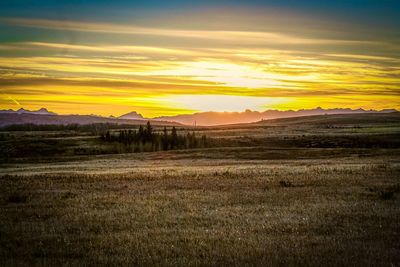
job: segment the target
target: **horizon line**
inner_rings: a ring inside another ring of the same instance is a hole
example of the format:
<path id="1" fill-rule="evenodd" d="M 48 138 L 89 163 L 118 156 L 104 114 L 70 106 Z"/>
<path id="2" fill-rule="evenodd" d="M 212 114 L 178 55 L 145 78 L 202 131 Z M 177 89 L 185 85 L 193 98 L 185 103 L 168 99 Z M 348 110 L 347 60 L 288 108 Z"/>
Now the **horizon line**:
<path id="1" fill-rule="evenodd" d="M 54 115 L 66 115 L 93 116 L 107 118 L 115 118 L 117 119 L 123 116 L 128 114 L 135 113 L 140 116 L 144 119 L 155 119 L 169 117 L 184 116 L 209 113 L 225 114 L 250 113 L 256 113 L 261 114 L 269 111 L 286 112 L 294 112 L 305 111 L 322 110 L 326 111 L 341 110 L 355 111 L 374 112 L 380 112 L 387 111 L 400 112 L 400 111 L 395 108 L 371 109 L 366 109 L 361 107 L 357 108 L 343 108 L 339 107 L 331 108 L 323 108 L 319 106 L 314 108 L 287 109 L 286 110 L 280 109 L 268 109 L 261 111 L 249 109 L 245 109 L 240 111 L 215 111 L 211 110 L 207 111 L 196 111 L 192 113 L 185 113 L 173 115 L 163 115 L 152 117 L 145 117 L 140 113 L 134 110 L 124 113 L 120 115 L 115 115 L 111 114 L 107 116 L 91 113 L 92 114 L 69 113 L 60 113 L 54 112 L 44 107 L 37 109 L 32 109 L 32 110 L 21 107 L 18 109 L 1 109 L 0 112 L 17 112 L 21 110 L 28 112 L 37 112 L 43 110 Z"/>

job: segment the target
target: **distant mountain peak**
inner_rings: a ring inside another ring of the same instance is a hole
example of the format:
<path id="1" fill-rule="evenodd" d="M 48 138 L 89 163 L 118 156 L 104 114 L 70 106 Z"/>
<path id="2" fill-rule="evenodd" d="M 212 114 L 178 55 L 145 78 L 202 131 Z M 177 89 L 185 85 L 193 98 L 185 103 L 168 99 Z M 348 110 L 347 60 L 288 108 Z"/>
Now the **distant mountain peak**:
<path id="1" fill-rule="evenodd" d="M 143 116 L 135 111 L 131 111 L 133 112 L 130 112 L 126 114 L 122 115 L 117 118 L 122 119 L 139 120 L 143 120 L 144 118 Z"/>

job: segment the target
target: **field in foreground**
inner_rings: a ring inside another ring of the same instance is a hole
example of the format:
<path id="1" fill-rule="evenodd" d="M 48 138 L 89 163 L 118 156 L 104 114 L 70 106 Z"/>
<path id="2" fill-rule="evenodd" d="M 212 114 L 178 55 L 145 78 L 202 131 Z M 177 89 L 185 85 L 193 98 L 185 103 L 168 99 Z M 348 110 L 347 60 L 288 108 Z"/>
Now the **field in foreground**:
<path id="1" fill-rule="evenodd" d="M 130 153 L 117 142 L 105 143 L 100 140 L 96 127 L 87 129 L 8 129 L 0 131 L 0 247 L 0 266 L 75 266 L 305 266 L 400 266 L 400 115 L 395 114 L 344 116 L 316 116 L 268 121 L 247 125 L 178 129 L 179 135 L 195 130 L 198 136 L 205 134 L 212 142 L 205 148 L 143 153 Z"/>
<path id="2" fill-rule="evenodd" d="M 285 266 L 289 265 L 336 266 L 400 266 L 400 153 L 399 149 L 350 151 L 325 149 L 273 150 L 269 151 L 241 148 L 204 153 L 200 151 L 182 151 L 103 156 L 88 160 L 48 163 L 2 165 L 0 181 L 0 266 L 26 265 L 80 265 L 210 266 Z"/>

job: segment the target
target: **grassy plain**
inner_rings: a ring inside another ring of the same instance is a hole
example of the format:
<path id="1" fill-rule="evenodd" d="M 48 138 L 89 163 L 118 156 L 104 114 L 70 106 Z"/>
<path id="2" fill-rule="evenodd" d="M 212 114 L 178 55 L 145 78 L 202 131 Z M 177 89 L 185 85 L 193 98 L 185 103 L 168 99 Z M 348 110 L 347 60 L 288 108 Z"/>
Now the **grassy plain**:
<path id="1" fill-rule="evenodd" d="M 213 128 L 202 129 L 208 136 L 232 141 L 229 146 L 219 146 L 202 149 L 122 154 L 75 155 L 61 151 L 57 159 L 44 155 L 37 161 L 29 154 L 11 158 L 1 163 L 0 174 L 0 266 L 105 266 L 292 266 L 400 266 L 400 149 L 398 145 L 398 125 L 361 125 L 328 127 L 309 124 L 289 127 L 268 126 Z M 8 135 L 20 135 L 17 140 L 61 134 L 45 132 L 35 133 L 22 133 L 12 132 Z M 71 134 L 68 138 L 82 142 L 98 142 L 92 135 Z M 2 146 L 7 146 L 10 140 L 3 140 Z"/>

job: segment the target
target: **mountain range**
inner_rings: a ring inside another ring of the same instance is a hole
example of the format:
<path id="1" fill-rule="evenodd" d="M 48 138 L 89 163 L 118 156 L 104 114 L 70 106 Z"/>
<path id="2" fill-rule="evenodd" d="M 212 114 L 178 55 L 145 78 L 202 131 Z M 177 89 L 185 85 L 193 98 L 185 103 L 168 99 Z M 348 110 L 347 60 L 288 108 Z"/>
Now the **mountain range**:
<path id="1" fill-rule="evenodd" d="M 0 110 L 0 114 L 28 114 L 45 115 L 57 115 L 57 114 L 53 112 L 49 112 L 46 108 L 40 108 L 39 110 L 33 111 L 27 110 L 23 108 L 21 108 L 15 111 L 11 109 L 5 110 Z"/>
<path id="2" fill-rule="evenodd" d="M 79 124 L 83 125 L 86 124 L 105 123 L 120 124 L 143 125 L 147 123 L 147 120 L 143 119 L 132 119 L 135 117 L 133 115 L 125 117 L 130 119 L 125 119 L 123 115 L 121 118 L 109 117 L 105 117 L 94 115 L 59 115 L 53 112 L 50 112 L 46 109 L 43 108 L 36 111 L 31 111 L 23 109 L 20 109 L 16 111 L 12 110 L 0 110 L 0 127 L 16 124 L 26 124 L 49 125 L 56 125 Z M 168 122 L 160 120 L 158 121 L 152 121 L 152 125 L 156 125 L 178 126 L 182 124 L 172 122 Z"/>
<path id="3" fill-rule="evenodd" d="M 30 111 L 22 108 L 18 110 L 0 110 L 0 126 L 4 126 L 12 124 L 21 124 L 25 123 L 42 124 L 67 124 L 74 123 L 79 124 L 102 123 L 133 124 L 145 124 L 148 120 L 157 125 L 187 125 L 208 126 L 232 124 L 247 123 L 273 119 L 299 117 L 318 115 L 347 114 L 389 113 L 398 111 L 394 109 L 377 110 L 351 109 L 347 108 L 325 109 L 319 107 L 315 109 L 304 109 L 296 111 L 290 110 L 286 111 L 268 110 L 262 112 L 247 110 L 243 112 L 204 112 L 189 114 L 170 116 L 164 116 L 153 118 L 146 118 L 134 111 L 128 113 L 117 117 L 105 117 L 93 115 L 59 115 L 44 108 L 34 111 Z"/>

